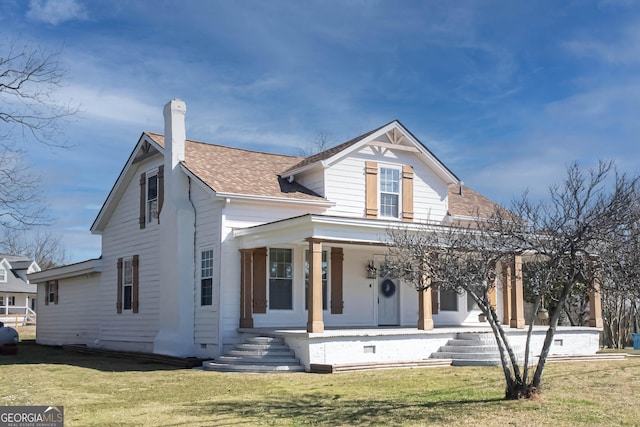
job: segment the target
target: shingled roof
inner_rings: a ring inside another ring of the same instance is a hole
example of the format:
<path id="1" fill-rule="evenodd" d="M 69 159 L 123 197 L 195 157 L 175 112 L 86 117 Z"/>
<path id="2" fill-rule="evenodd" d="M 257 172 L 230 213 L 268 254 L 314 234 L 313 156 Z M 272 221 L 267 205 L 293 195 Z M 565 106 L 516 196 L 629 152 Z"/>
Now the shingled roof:
<path id="1" fill-rule="evenodd" d="M 305 158 L 291 156 L 272 154 L 205 143 L 191 140 L 187 140 L 185 146 L 185 157 L 184 166 L 213 190 L 219 193 L 323 201 L 327 200 L 305 187 L 295 182 L 290 183 L 287 179 L 279 176 L 279 172 L 286 170 L 301 162 Z M 148 136 L 164 148 L 164 136 L 159 134 L 146 132 Z"/>
<path id="2" fill-rule="evenodd" d="M 448 215 L 454 216 L 488 218 L 495 212 L 496 208 L 500 208 L 499 205 L 484 196 L 465 186 L 460 186 L 452 183 L 448 188 Z"/>

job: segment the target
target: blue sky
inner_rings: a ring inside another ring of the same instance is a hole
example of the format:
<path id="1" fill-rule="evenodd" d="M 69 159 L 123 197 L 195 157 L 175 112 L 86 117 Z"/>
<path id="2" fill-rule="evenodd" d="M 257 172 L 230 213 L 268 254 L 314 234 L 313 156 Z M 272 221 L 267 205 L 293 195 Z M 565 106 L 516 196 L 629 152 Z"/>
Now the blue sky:
<path id="1" fill-rule="evenodd" d="M 503 204 L 528 188 L 533 195 L 542 195 L 548 186 L 562 178 L 567 164 L 578 161 L 589 167 L 600 159 L 614 159 L 621 171 L 638 172 L 640 122 L 640 4 L 622 0 L 582 1 L 373 1 L 356 0 L 304 1 L 86 0 L 3 0 L 0 12 L 0 40 L 30 40 L 49 50 L 62 48 L 61 61 L 68 73 L 58 93 L 59 99 L 80 106 L 81 113 L 66 124 L 64 138 L 75 148 L 58 150 L 28 142 L 29 160 L 44 179 L 44 196 L 54 222 L 48 229 L 62 235 L 70 262 L 100 255 L 100 239 L 88 230 L 142 131 L 163 132 L 162 107 L 171 97 L 186 101 L 188 138 L 251 149 L 294 155 L 323 131 L 335 145 L 397 118 L 469 186 Z"/>

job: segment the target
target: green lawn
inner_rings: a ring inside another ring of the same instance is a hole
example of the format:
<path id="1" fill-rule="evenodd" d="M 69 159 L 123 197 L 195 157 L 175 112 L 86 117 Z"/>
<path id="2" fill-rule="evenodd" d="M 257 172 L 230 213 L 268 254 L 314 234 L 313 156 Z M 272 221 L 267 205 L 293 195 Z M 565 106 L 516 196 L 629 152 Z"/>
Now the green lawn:
<path id="1" fill-rule="evenodd" d="M 638 425 L 640 418 L 640 356 L 623 361 L 548 364 L 545 375 L 546 388 L 538 401 L 503 401 L 503 379 L 499 368 L 440 368 L 373 371 L 327 375 L 311 374 L 229 374 L 177 369 L 162 365 L 82 354 L 29 344 L 21 344 L 18 356 L 0 356 L 0 405 L 64 405 L 66 426 L 119 425 L 179 426 L 220 425 L 439 425 L 445 426 L 470 425 L 514 426 Z"/>

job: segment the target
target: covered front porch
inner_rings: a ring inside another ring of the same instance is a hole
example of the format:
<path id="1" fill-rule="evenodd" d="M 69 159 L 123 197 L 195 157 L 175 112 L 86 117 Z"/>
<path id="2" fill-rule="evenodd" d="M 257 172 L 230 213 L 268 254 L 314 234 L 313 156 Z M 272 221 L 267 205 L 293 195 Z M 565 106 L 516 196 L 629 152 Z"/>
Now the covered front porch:
<path id="1" fill-rule="evenodd" d="M 437 327 L 484 327 L 479 318 L 480 312 L 468 296 L 442 292 L 435 286 L 421 293 L 393 278 L 380 277 L 375 268 L 384 260 L 386 235 L 388 228 L 402 226 L 418 230 L 421 225 L 412 223 L 315 215 L 305 215 L 298 217 L 233 231 L 241 255 L 240 306 L 239 328 L 277 328 L 281 330 L 303 330 L 311 336 L 336 337 L 336 331 L 342 331 L 346 328 L 361 328 L 384 332 L 383 326 L 401 327 L 402 331 L 430 331 Z M 525 328 L 524 298 L 521 256 L 512 256 L 509 262 L 496 265 L 496 285 L 489 297 L 502 323 L 516 330 Z M 599 292 L 593 290 L 590 295 L 591 309 L 590 327 L 602 328 Z"/>

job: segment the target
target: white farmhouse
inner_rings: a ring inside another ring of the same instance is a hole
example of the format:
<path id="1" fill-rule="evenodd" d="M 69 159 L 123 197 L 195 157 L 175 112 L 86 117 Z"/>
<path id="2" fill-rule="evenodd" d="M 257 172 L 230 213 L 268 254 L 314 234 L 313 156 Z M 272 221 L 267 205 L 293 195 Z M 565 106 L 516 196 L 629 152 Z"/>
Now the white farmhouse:
<path id="1" fill-rule="evenodd" d="M 391 122 L 319 154 L 304 158 L 258 152 L 188 140 L 185 134 L 185 103 L 174 99 L 164 107 L 165 135 L 143 132 L 90 230 L 102 236 L 102 258 L 34 274 L 42 304 L 36 340 L 44 344 L 78 344 L 109 349 L 218 359 L 251 333 L 282 337 L 308 371 L 312 365 L 425 359 L 456 334 L 455 327 L 482 328 L 476 308 L 466 296 L 432 290 L 421 294 L 391 278 L 376 277 L 375 268 L 386 253 L 384 242 L 388 227 L 402 224 L 412 228 L 425 223 L 445 225 L 467 219 L 470 211 L 493 209 L 493 203 L 469 188 L 397 120 Z M 513 272 L 521 266 L 505 265 L 494 300 L 499 314 L 517 335 L 524 326 L 522 282 Z M 582 328 L 558 337 L 565 342 L 556 352 L 596 352 L 598 328 Z M 594 296 L 593 326 L 601 326 L 598 299 Z"/>
<path id="2" fill-rule="evenodd" d="M 27 275 L 31 273 L 39 272 L 40 268 L 36 262 L 24 256 L 0 254 L 0 322 L 6 323 L 6 326 L 19 326 L 29 323 L 35 323 L 36 298 L 37 286 L 29 282 Z"/>

